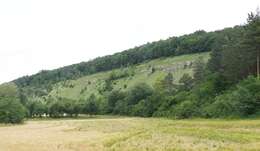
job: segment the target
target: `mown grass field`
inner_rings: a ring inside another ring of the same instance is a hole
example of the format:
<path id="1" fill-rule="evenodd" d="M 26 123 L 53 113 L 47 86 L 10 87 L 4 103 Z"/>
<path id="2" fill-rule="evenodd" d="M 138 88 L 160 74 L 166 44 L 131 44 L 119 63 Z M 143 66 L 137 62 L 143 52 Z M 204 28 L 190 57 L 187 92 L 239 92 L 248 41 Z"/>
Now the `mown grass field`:
<path id="1" fill-rule="evenodd" d="M 0 151 L 104 151 L 151 151 L 180 151 L 184 150 L 191 151 L 205 150 L 215 151 L 230 150 L 238 151 L 242 150 L 249 151 L 256 151 L 260 150 L 260 120 L 209 120 L 201 119 L 179 120 L 175 120 L 155 118 L 134 118 L 112 117 L 106 118 L 97 118 L 70 120 L 71 119 L 55 120 L 30 120 L 21 125 L 0 125 Z"/>

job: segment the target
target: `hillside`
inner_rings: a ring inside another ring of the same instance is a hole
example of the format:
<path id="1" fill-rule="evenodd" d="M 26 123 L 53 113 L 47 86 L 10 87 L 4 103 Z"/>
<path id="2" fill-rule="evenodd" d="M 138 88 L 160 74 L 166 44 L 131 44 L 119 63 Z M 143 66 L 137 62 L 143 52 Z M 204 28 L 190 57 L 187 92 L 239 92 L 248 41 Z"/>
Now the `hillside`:
<path id="1" fill-rule="evenodd" d="M 110 55 L 99 57 L 89 61 L 71 65 L 63 67 L 53 70 L 43 70 L 36 74 L 19 78 L 14 80 L 14 81 L 19 88 L 30 88 L 48 92 L 52 90 L 52 85 L 62 81 L 69 80 L 73 80 L 89 75 L 97 73 L 130 66 L 139 64 L 148 61 L 165 57 L 176 56 L 181 56 L 179 55 L 207 52 L 214 50 L 218 50 L 222 48 L 222 45 L 225 45 L 231 41 L 235 40 L 234 38 L 241 35 L 236 35 L 242 31 L 243 31 L 244 26 L 236 26 L 232 28 L 226 28 L 222 30 L 212 32 L 208 32 L 201 30 L 197 31 L 193 33 L 184 35 L 177 37 L 169 37 L 168 39 L 151 42 L 125 50 L 121 52 Z M 33 92 L 29 92 L 37 95 L 38 92 Z"/>
<path id="2" fill-rule="evenodd" d="M 0 93 L 0 98 L 3 98 L 2 113 L 12 112 L 14 113 L 3 117 L 0 121 L 9 122 L 13 123 L 22 121 L 24 116 L 31 117 L 38 117 L 47 116 L 53 118 L 68 117 L 76 117 L 83 114 L 92 115 L 101 114 L 133 116 L 150 117 L 164 117 L 181 118 L 202 117 L 206 118 L 237 117 L 245 117 L 258 116 L 260 113 L 259 106 L 260 108 L 260 75 L 259 71 L 260 45 L 259 39 L 260 13 L 250 14 L 248 20 L 248 24 L 234 27 L 212 32 L 198 31 L 191 34 L 175 37 L 171 37 L 167 39 L 141 45 L 121 52 L 53 70 L 48 70 L 42 71 L 34 75 L 22 77 L 13 81 L 15 85 L 6 85 L 1 89 L 7 89 L 15 93 L 8 95 Z M 18 120 L 14 120 L 13 115 L 17 116 Z"/>
<path id="3" fill-rule="evenodd" d="M 75 100 L 88 98 L 90 94 L 94 94 L 99 95 L 98 89 L 103 85 L 105 81 L 112 73 L 119 74 L 123 72 L 127 72 L 131 71 L 132 75 L 130 74 L 124 77 L 113 80 L 113 85 L 114 89 L 121 90 L 127 89 L 133 87 L 135 84 L 144 82 L 152 86 L 156 80 L 163 78 L 169 72 L 173 74 L 174 82 L 177 83 L 181 76 L 185 73 L 192 75 L 192 62 L 202 57 L 206 62 L 209 57 L 209 53 L 198 53 L 196 54 L 184 55 L 180 56 L 163 58 L 157 59 L 140 64 L 127 68 L 122 68 L 109 71 L 105 72 L 102 72 L 83 77 L 78 79 L 60 82 L 54 85 L 53 89 L 49 95 L 53 97 L 57 97 L 68 98 Z"/>

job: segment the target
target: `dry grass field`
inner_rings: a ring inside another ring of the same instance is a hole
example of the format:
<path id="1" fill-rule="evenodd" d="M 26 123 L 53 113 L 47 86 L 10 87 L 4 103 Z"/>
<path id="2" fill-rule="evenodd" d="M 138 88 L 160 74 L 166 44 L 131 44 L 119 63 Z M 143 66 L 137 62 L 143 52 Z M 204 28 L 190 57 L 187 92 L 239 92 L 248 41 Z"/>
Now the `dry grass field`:
<path id="1" fill-rule="evenodd" d="M 42 120 L 28 121 L 21 125 L 0 125 L 0 151 L 101 151 L 105 150 L 118 151 L 171 151 L 192 150 L 197 151 L 202 150 L 208 150 L 212 151 L 219 150 L 232 150 L 236 151 L 245 150 L 255 151 L 260 150 L 260 120 L 205 120 L 201 119 L 185 120 L 176 120 L 149 118 L 96 118 L 98 119 L 60 120 Z"/>

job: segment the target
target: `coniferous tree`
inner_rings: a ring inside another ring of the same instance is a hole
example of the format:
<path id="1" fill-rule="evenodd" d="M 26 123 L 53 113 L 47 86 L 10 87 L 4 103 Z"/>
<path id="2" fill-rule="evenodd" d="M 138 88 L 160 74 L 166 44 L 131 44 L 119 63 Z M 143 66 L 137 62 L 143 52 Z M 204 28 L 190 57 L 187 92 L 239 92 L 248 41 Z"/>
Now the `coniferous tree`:
<path id="1" fill-rule="evenodd" d="M 192 89 L 193 85 L 193 80 L 191 76 L 188 74 L 187 73 L 183 74 L 184 75 L 180 78 L 179 82 L 181 85 L 180 86 L 180 90 L 183 91 L 188 91 Z"/>
<path id="2" fill-rule="evenodd" d="M 206 69 L 205 67 L 206 65 L 202 57 L 198 58 L 194 63 L 194 67 L 193 71 L 194 73 L 193 77 L 194 75 L 194 80 L 196 84 L 198 84 L 204 80 L 205 78 L 205 69 Z"/>
<path id="3" fill-rule="evenodd" d="M 254 57 L 257 59 L 252 59 L 254 63 L 256 68 L 255 72 L 258 78 L 260 78 L 260 12 L 259 7 L 256 12 L 257 13 L 253 13 L 251 12 L 248 16 L 248 20 L 247 18 L 248 24 L 246 27 L 246 33 L 245 37 L 243 41 L 244 47 L 247 48 L 247 51 L 251 52 L 253 58 Z"/>

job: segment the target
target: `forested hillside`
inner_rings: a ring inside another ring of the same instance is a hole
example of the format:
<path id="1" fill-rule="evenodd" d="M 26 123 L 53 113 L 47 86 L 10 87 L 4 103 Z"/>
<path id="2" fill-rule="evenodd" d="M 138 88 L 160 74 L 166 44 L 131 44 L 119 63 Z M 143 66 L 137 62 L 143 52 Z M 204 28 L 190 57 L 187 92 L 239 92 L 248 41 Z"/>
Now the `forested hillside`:
<path id="1" fill-rule="evenodd" d="M 50 91 L 52 87 L 51 85 L 60 81 L 75 79 L 87 75 L 95 73 L 123 67 L 127 67 L 133 65 L 141 63 L 145 61 L 163 57 L 175 56 L 194 53 L 205 52 L 213 50 L 219 50 L 225 42 L 227 43 L 240 34 L 244 27 L 238 26 L 233 28 L 228 28 L 218 31 L 213 32 L 197 31 L 191 34 L 178 37 L 172 37 L 166 40 L 162 40 L 150 43 L 145 44 L 141 46 L 136 47 L 111 55 L 97 58 L 88 62 L 84 62 L 49 71 L 45 70 L 31 76 L 26 76 L 13 81 L 20 87 L 34 87 L 44 89 Z"/>
<path id="2" fill-rule="evenodd" d="M 208 118 L 231 117 L 247 117 L 258 116 L 260 113 L 260 90 L 259 67 L 260 43 L 260 14 L 257 12 L 248 14 L 247 24 L 212 32 L 198 31 L 191 34 L 150 43 L 108 56 L 97 58 L 93 60 L 49 71 L 43 71 L 37 74 L 20 78 L 14 81 L 15 85 L 10 87 L 15 91 L 12 98 L 19 101 L 13 105 L 17 107 L 28 117 L 37 117 L 48 116 L 57 118 L 67 116 L 76 117 L 80 114 L 108 114 L 149 117 L 161 116 L 175 118 L 182 118 L 201 117 Z M 0 121 L 9 122 L 17 122 L 10 119 L 1 118 L 6 116 L 6 107 L 1 107 L 0 103 Z M 6 93 L 0 93 L 0 98 L 10 98 Z M 2 90 L 11 86 L 9 85 L 4 85 Z M 26 106 L 27 112 L 23 111 Z"/>

